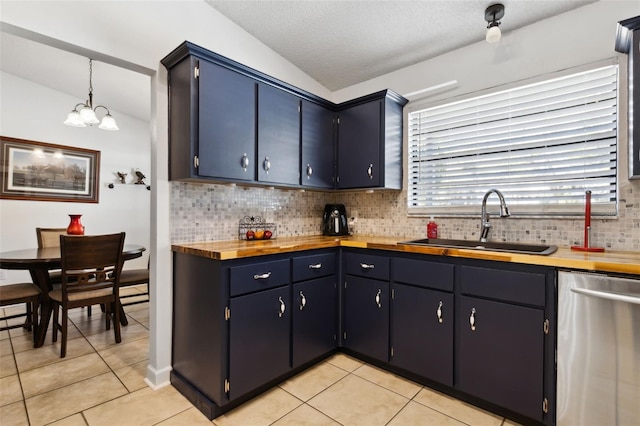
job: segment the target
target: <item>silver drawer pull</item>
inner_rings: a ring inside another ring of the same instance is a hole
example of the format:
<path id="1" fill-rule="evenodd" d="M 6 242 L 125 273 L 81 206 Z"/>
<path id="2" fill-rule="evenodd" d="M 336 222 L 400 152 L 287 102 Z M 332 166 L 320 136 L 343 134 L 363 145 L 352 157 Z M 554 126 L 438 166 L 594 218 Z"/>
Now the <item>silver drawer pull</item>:
<path id="1" fill-rule="evenodd" d="M 469 320 L 471 329 L 473 331 L 477 330 L 476 329 L 475 323 L 476 323 L 475 317 L 476 309 L 474 308 L 472 308 Z"/>
<path id="2" fill-rule="evenodd" d="M 308 266 L 310 270 L 311 269 L 320 269 L 322 268 L 322 264 L 320 263 L 316 263 L 318 264 L 311 264 Z"/>
<path id="3" fill-rule="evenodd" d="M 279 316 L 280 318 L 284 315 L 286 308 L 285 304 L 281 297 L 278 298 L 280 305 L 279 312 Z"/>
<path id="4" fill-rule="evenodd" d="M 304 292 L 300 291 L 300 304 L 299 308 L 301 312 L 302 311 L 306 305 L 306 298 L 303 293 Z"/>
<path id="5" fill-rule="evenodd" d="M 265 157 L 265 159 L 263 163 L 263 168 L 265 172 L 266 173 L 268 174 L 270 170 L 271 164 L 270 166 L 270 161 L 268 157 Z"/>
<path id="6" fill-rule="evenodd" d="M 375 299 L 376 305 L 377 303 L 378 308 L 380 308 L 382 307 L 381 302 L 381 289 L 378 289 Z"/>
<path id="7" fill-rule="evenodd" d="M 309 163 L 307 166 L 307 178 L 310 179 L 313 173 L 312 167 L 311 167 Z"/>
<path id="8" fill-rule="evenodd" d="M 373 179 L 373 164 L 370 164 L 367 170 L 367 173 L 370 179 Z"/>
<path id="9" fill-rule="evenodd" d="M 256 274 L 253 276 L 254 280 L 265 279 L 269 278 L 271 274 L 271 272 L 267 272 L 267 273 L 260 274 Z"/>
<path id="10" fill-rule="evenodd" d="M 374 269 L 375 267 L 375 265 L 374 264 L 370 264 L 360 263 L 361 268 L 364 269 Z"/>
<path id="11" fill-rule="evenodd" d="M 442 315 L 442 309 L 443 303 L 444 302 L 440 301 L 437 310 L 437 314 L 438 322 L 441 323 L 443 322 Z"/>

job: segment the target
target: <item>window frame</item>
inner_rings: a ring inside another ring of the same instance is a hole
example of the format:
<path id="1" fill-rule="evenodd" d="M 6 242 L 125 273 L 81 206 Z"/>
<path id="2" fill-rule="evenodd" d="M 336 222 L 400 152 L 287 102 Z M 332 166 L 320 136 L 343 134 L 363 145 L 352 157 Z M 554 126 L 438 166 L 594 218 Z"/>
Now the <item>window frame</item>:
<path id="1" fill-rule="evenodd" d="M 608 66 L 617 66 L 617 74 L 616 91 L 617 96 L 616 109 L 616 175 L 615 179 L 616 189 L 615 202 L 604 204 L 592 204 L 591 212 L 592 216 L 610 219 L 618 219 L 620 198 L 620 182 L 623 171 L 625 151 L 623 142 L 626 138 L 625 132 L 620 130 L 628 126 L 624 103 L 626 99 L 624 95 L 626 88 L 624 84 L 626 76 L 625 67 L 621 65 L 618 57 L 613 57 L 552 72 L 458 95 L 457 96 L 432 100 L 423 98 L 410 102 L 405 109 L 406 147 L 404 164 L 408 171 L 406 178 L 407 199 L 406 204 L 408 217 L 428 217 L 432 216 L 449 217 L 476 217 L 480 215 L 481 199 L 476 205 L 460 206 L 427 206 L 415 207 L 410 205 L 411 199 L 411 160 L 409 151 L 410 143 L 410 126 L 409 116 L 414 112 L 475 98 L 559 78 Z M 511 217 L 573 219 L 584 216 L 585 212 L 584 203 L 576 203 L 575 205 L 552 206 L 547 206 L 539 204 L 520 204 L 511 207 Z M 487 192 L 491 189 L 500 189 L 499 185 L 494 186 L 488 185 Z M 489 203 L 492 204 L 497 201 L 497 197 L 489 197 Z M 507 205 L 509 200 L 505 194 Z"/>

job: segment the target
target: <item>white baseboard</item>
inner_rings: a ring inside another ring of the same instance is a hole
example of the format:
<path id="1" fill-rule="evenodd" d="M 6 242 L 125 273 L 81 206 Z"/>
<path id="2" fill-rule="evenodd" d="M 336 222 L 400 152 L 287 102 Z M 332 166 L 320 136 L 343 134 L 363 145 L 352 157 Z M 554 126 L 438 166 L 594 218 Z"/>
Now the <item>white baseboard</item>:
<path id="1" fill-rule="evenodd" d="M 147 385 L 154 390 L 157 390 L 166 386 L 170 385 L 170 373 L 173 367 L 168 366 L 159 370 L 157 370 L 150 365 L 147 365 L 147 376 L 144 380 Z"/>

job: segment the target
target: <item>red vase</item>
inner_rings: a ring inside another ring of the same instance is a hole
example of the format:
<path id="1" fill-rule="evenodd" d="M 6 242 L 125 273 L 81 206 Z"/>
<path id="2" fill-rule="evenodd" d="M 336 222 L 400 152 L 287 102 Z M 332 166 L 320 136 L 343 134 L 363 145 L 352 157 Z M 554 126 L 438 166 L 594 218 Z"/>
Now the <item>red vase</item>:
<path id="1" fill-rule="evenodd" d="M 70 219 L 70 223 L 67 229 L 67 234 L 72 235 L 84 235 L 85 228 L 80 221 L 82 215 L 76 214 L 69 214 Z"/>

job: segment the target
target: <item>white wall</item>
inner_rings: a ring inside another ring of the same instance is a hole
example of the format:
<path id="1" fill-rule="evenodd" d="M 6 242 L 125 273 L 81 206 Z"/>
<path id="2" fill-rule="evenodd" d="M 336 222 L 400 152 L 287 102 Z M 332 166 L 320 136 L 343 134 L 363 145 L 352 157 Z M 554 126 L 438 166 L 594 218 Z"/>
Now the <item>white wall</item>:
<path id="1" fill-rule="evenodd" d="M 95 150 L 100 150 L 99 203 L 53 202 L 10 200 L 0 200 L 0 251 L 30 248 L 37 246 L 35 227 L 66 227 L 69 223 L 68 213 L 82 214 L 82 222 L 88 234 L 95 234 L 126 231 L 126 243 L 139 244 L 149 248 L 150 240 L 150 192 L 140 185 L 118 185 L 113 189 L 106 188 L 108 183 L 117 181 L 115 171 L 128 172 L 127 181 L 131 181 L 132 169 L 140 169 L 145 175 L 150 176 L 150 135 L 148 123 L 111 111 L 121 130 L 113 132 L 99 129 L 95 126 L 86 128 L 74 128 L 63 124 L 66 115 L 79 100 L 58 92 L 1 71 L 0 134 L 4 136 Z M 6 271 L 6 278 L 0 285 L 30 278 L 25 271 Z M 147 254 L 141 258 L 127 263 L 126 267 L 146 267 Z"/>

